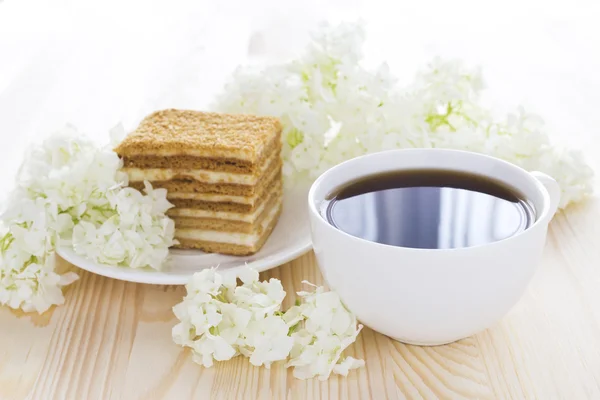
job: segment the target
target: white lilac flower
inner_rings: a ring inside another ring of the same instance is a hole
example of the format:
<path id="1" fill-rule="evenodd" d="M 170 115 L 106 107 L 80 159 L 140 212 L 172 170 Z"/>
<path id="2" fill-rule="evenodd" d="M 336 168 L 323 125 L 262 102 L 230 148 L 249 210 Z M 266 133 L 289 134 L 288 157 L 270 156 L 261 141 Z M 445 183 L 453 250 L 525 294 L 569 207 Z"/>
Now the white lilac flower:
<path id="1" fill-rule="evenodd" d="M 40 146 L 33 148 L 26 158 L 17 177 L 17 186 L 29 192 L 30 198 L 43 197 L 56 204 L 60 213 L 80 205 L 92 199 L 96 200 L 102 198 L 107 190 L 116 185 L 123 185 L 127 183 L 127 176 L 118 169 L 123 165 L 117 154 L 110 150 L 98 147 L 78 132 L 70 125 L 46 139 Z"/>
<path id="2" fill-rule="evenodd" d="M 227 292 L 230 292 L 235 284 L 229 276 L 224 277 L 213 269 L 206 269 L 194 275 L 186 286 L 187 294 L 181 303 L 177 304 L 173 309 L 175 316 L 181 321 L 172 329 L 172 336 L 175 343 L 193 349 L 193 360 L 207 367 L 213 366 L 213 360 L 222 361 L 227 360 L 238 354 L 239 339 L 241 332 L 247 324 L 251 313 L 240 309 L 234 304 L 230 304 L 227 299 Z"/>
<path id="3" fill-rule="evenodd" d="M 294 368 L 293 376 L 299 379 L 308 379 L 316 377 L 320 380 L 327 380 L 332 372 L 342 371 L 346 366 L 356 368 L 365 365 L 359 361 L 336 369 L 342 353 L 349 345 L 355 341 L 356 337 L 362 328 L 360 325 L 353 336 L 339 336 L 323 331 L 318 332 L 314 335 L 302 330 L 291 335 L 293 336 L 295 343 L 290 355 L 290 360 L 286 366 Z"/>
<path id="4" fill-rule="evenodd" d="M 239 354 L 247 356 L 254 365 L 264 365 L 268 367 L 274 361 L 284 360 L 291 350 L 293 339 L 288 336 L 288 326 L 282 319 L 279 311 L 285 294 L 279 280 L 272 279 L 268 282 L 260 282 L 258 272 L 250 269 L 243 270 L 240 274 L 241 286 L 236 286 L 236 276 L 228 273 L 220 274 L 214 267 L 194 274 L 186 286 L 187 294 L 182 302 L 174 307 L 174 312 L 180 323 L 173 328 L 173 339 L 177 344 L 191 348 L 194 352 L 195 360 L 206 366 L 210 366 L 214 360 L 222 361 L 225 356 L 229 358 Z"/>
<path id="5" fill-rule="evenodd" d="M 236 355 L 236 350 L 221 337 L 213 335 L 207 332 L 191 344 L 191 348 L 194 350 L 193 357 L 193 361 L 201 364 L 205 367 L 211 367 L 213 364 L 213 360 L 220 361 L 225 361 L 230 359 Z"/>
<path id="6" fill-rule="evenodd" d="M 187 298 L 193 295 L 192 299 L 197 301 L 194 296 L 200 296 L 202 300 L 200 301 L 207 301 L 208 296 L 216 297 L 223 296 L 223 302 L 228 301 L 225 294 L 234 290 L 236 285 L 235 276 L 231 274 L 221 274 L 217 272 L 216 268 L 211 268 L 209 269 L 205 269 L 194 274 L 186 286 L 187 294 Z"/>
<path id="7" fill-rule="evenodd" d="M 221 320 L 217 326 L 217 333 L 228 343 L 232 345 L 236 345 L 238 350 L 245 345 L 244 338 L 244 334 L 252 318 L 252 312 L 240 307 L 235 304 L 228 303 L 224 303 L 219 306 L 222 312 L 222 316 Z"/>
<path id="8" fill-rule="evenodd" d="M 125 266 L 133 268 L 149 267 L 160 270 L 168 254 L 168 248 L 173 244 L 174 224 L 164 213 L 172 206 L 166 199 L 166 190 L 154 188 L 146 181 L 145 195 L 134 189 L 117 187 L 106 191 L 108 205 L 105 209 L 104 217 L 111 216 L 105 219 L 95 217 L 93 222 L 88 222 L 85 216 L 74 226 L 72 239 L 73 247 L 76 252 L 94 261 L 107 264 Z"/>
<path id="9" fill-rule="evenodd" d="M 12 239 L 10 232 L 1 239 L 2 249 L 0 263 L 0 303 L 15 309 L 21 309 L 26 312 L 35 311 L 42 314 L 53 305 L 63 304 L 64 300 L 61 288 L 77 280 L 77 275 L 73 273 L 68 273 L 60 275 L 55 272 L 55 259 L 54 254 L 44 254 L 36 256 L 18 247 L 18 242 Z"/>
<path id="10" fill-rule="evenodd" d="M 245 342 L 245 347 L 251 349 L 249 352 L 249 362 L 256 366 L 263 365 L 268 368 L 275 361 L 285 360 L 288 356 L 293 345 L 294 341 L 292 337 L 288 336 L 289 329 L 287 325 L 279 315 L 271 315 L 261 319 L 255 319 L 250 322 L 244 332 Z"/>
<path id="11" fill-rule="evenodd" d="M 96 146 L 73 127 L 69 125 L 30 150 L 17 174 L 16 187 L 11 194 L 1 218 L 4 227 L 0 244 L 0 303 L 27 311 L 45 312 L 52 305 L 61 304 L 64 300 L 61 288 L 77 279 L 74 273 L 59 275 L 54 268 L 54 251 L 58 244 L 71 243 L 77 253 L 95 261 L 113 265 L 160 268 L 167 259 L 169 246 L 173 244 L 174 224 L 164 213 L 171 205 L 166 199 L 166 191 L 162 189 L 155 190 L 147 183 L 144 195 L 136 190 L 124 187 L 127 183 L 127 176 L 120 170 L 122 162 L 113 150 Z"/>
<path id="12" fill-rule="evenodd" d="M 244 281 L 243 285 L 235 288 L 235 300 L 238 305 L 252 312 L 258 318 L 262 318 L 275 312 L 280 310 L 282 302 L 286 294 L 279 280 L 273 278 L 268 281 L 259 282 L 257 272 L 255 280 Z"/>
<path id="13" fill-rule="evenodd" d="M 306 379 L 317 377 L 321 380 L 326 380 L 332 372 L 347 375 L 348 371 L 364 365 L 363 361 L 349 357 L 340 362 L 343 351 L 354 342 L 363 325 L 357 324 L 356 318 L 347 310 L 336 293 L 331 291 L 327 292 L 323 287 L 316 287 L 315 292 L 299 292 L 298 294 L 303 300 L 301 304 L 290 308 L 283 317 L 293 332 L 291 335 L 294 340 L 294 345 L 290 353 L 290 359 L 287 364 L 288 367 L 294 367 L 294 376 L 299 379 Z"/>
<path id="14" fill-rule="evenodd" d="M 333 372 L 343 376 L 347 376 L 350 370 L 359 368 L 364 366 L 365 364 L 364 360 L 355 359 L 355 358 L 348 356 L 340 362 L 334 366 Z"/>
<path id="15" fill-rule="evenodd" d="M 343 24 L 334 28 L 327 26 L 315 33 L 302 56 L 287 63 L 269 66 L 263 69 L 239 67 L 214 106 L 218 111 L 251 113 L 279 117 L 283 126 L 282 134 L 285 184 L 315 178 L 325 170 L 345 160 L 368 153 L 397 148 L 424 148 L 433 147 L 457 149 L 479 152 L 502 158 L 529 170 L 538 170 L 549 174 L 557 180 L 562 189 L 561 207 L 582 199 L 592 191 L 592 171 L 579 154 L 552 146 L 548 136 L 542 128 L 541 119 L 520 109 L 513 115 L 498 119 L 480 101 L 484 85 L 481 70 L 468 68 L 460 61 L 435 59 L 417 75 L 413 83 L 400 88 L 385 63 L 373 71 L 362 66 L 365 31 L 361 25 Z"/>
<path id="16" fill-rule="evenodd" d="M 229 359 L 238 354 L 243 342 L 242 335 L 252 316 L 251 312 L 237 306 L 234 302 L 235 276 L 228 274 L 221 274 L 212 268 L 194 274 L 186 286 L 187 294 L 181 303 L 177 304 L 173 309 L 175 316 L 179 319 L 180 323 L 174 327 L 172 333 L 175 343 L 192 349 L 194 354 L 194 361 L 200 363 L 206 367 L 212 366 L 214 360 L 221 361 Z"/>
<path id="17" fill-rule="evenodd" d="M 187 293 L 182 302 L 172 308 L 179 322 L 172 330 L 173 339 L 176 344 L 192 349 L 194 361 L 206 367 L 212 366 L 215 361 L 227 360 L 240 354 L 248 357 L 251 364 L 269 368 L 273 362 L 288 360 L 287 366 L 294 366 L 294 376 L 301 379 L 316 377 L 327 379 L 332 372 L 346 376 L 350 370 L 361 367 L 365 362 L 350 357 L 342 358 L 342 353 L 356 338 L 362 327 L 358 325 L 354 316 L 344 307 L 336 293 L 326 292 L 321 286 L 313 292 L 300 292 L 303 301 L 284 313 L 280 311 L 285 294 L 279 280 L 260 281 L 258 272 L 249 268 L 243 269 L 238 276 L 243 285 L 237 287 L 236 276 L 230 273 L 220 274 L 215 267 L 194 274 L 186 286 Z"/>

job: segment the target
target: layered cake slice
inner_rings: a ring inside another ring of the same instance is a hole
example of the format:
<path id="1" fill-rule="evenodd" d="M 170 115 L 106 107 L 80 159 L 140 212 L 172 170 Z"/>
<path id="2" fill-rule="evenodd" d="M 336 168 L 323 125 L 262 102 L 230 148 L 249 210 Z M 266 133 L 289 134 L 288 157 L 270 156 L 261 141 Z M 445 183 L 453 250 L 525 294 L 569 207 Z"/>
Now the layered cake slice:
<path id="1" fill-rule="evenodd" d="M 128 174 L 131 187 L 142 188 L 144 179 L 150 181 L 154 187 L 167 188 L 167 197 L 175 206 L 168 214 L 174 219 L 179 248 L 194 248 L 209 252 L 238 255 L 248 255 L 257 252 L 266 241 L 278 220 L 282 204 L 281 126 L 276 118 L 245 115 L 235 115 L 178 110 L 157 111 L 144 119 L 136 130 L 126 137 L 115 150 L 124 160 L 124 171 Z"/>

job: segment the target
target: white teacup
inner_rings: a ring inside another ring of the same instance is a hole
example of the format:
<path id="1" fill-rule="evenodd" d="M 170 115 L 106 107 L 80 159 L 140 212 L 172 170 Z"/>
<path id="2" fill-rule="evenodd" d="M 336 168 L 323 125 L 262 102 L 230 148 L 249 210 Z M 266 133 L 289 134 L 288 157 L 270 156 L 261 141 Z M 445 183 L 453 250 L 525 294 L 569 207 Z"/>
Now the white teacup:
<path id="1" fill-rule="evenodd" d="M 408 149 L 375 153 L 350 160 L 332 168 L 320 176 L 311 187 L 308 198 L 313 247 L 322 273 L 329 286 L 338 293 L 344 303 L 362 323 L 398 341 L 419 345 L 438 345 L 452 342 L 474 334 L 489 327 L 506 314 L 522 295 L 535 272 L 544 247 L 548 225 L 557 208 L 560 196 L 559 186 L 551 177 L 539 172 L 530 173 L 510 163 L 488 156 L 463 151 L 436 149 Z M 512 237 L 487 244 L 457 249 L 418 249 L 385 245 L 352 236 L 332 226 L 320 213 L 319 206 L 331 192 L 349 182 L 369 175 L 400 170 L 424 168 L 446 169 L 481 174 L 505 183 L 521 192 L 533 205 L 536 211 L 536 221 L 531 227 Z"/>

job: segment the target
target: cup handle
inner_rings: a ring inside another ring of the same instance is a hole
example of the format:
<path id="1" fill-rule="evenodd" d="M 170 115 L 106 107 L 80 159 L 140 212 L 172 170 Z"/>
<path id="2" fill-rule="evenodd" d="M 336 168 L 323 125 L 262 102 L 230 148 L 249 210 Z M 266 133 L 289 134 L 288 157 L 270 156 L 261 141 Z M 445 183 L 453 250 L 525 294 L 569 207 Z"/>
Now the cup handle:
<path id="1" fill-rule="evenodd" d="M 557 211 L 561 196 L 561 190 L 559 185 L 555 179 L 544 173 L 537 171 L 530 172 L 537 180 L 541 182 L 546 189 L 549 195 L 550 201 L 549 209 L 548 213 L 544 218 L 546 222 L 550 221 L 556 212 Z"/>

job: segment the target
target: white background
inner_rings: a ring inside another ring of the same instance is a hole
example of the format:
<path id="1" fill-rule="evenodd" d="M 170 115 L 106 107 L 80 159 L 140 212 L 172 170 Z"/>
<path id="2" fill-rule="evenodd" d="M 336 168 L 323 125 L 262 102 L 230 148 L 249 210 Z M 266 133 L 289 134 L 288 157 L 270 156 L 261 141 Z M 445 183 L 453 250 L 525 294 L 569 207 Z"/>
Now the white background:
<path id="1" fill-rule="evenodd" d="M 139 0 L 65 1 L 0 0 L 0 188 L 5 192 L 27 144 L 49 134 L 63 123 L 70 122 L 90 135 L 103 140 L 108 129 L 121 121 L 130 129 L 148 112 L 163 107 L 205 108 L 233 69 L 248 59 L 249 48 L 270 61 L 285 59 L 300 51 L 309 31 L 321 20 L 354 20 L 360 17 L 367 22 L 368 41 L 366 51 L 369 64 L 387 61 L 402 83 L 410 81 L 415 71 L 437 55 L 462 58 L 472 65 L 482 65 L 487 86 L 487 100 L 501 111 L 509 110 L 520 104 L 542 116 L 553 136 L 575 147 L 586 148 L 598 140 L 600 119 L 600 0 L 547 1 L 526 0 L 429 0 L 421 1 L 339 0 L 324 2 L 313 0 L 144 1 Z M 600 154 L 587 154 L 595 166 Z"/>

